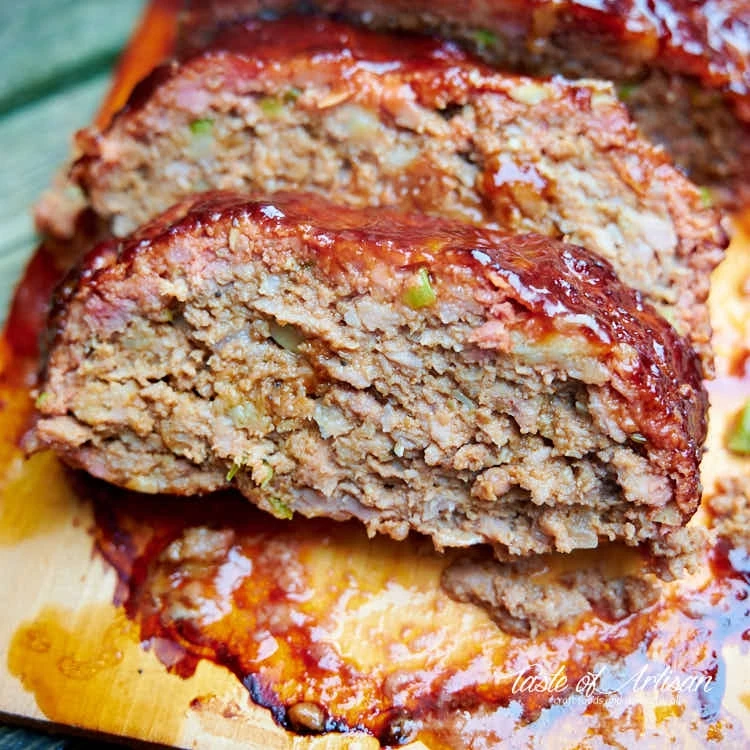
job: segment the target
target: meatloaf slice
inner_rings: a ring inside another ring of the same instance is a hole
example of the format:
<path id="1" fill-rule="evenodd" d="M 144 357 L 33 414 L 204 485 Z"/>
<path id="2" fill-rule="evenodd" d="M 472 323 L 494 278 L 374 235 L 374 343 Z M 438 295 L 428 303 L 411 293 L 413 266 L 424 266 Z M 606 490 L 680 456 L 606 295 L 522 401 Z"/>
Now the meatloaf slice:
<path id="1" fill-rule="evenodd" d="M 56 333 L 38 401 L 40 416 L 28 445 L 52 448 L 71 464 L 114 483 L 143 492 L 190 494 L 217 490 L 232 483 L 256 505 L 283 518 L 294 514 L 360 519 L 370 530 L 402 538 L 412 529 L 431 536 L 437 546 L 494 545 L 497 553 L 515 555 L 596 546 L 600 539 L 621 539 L 631 544 L 667 533 L 689 519 L 699 500 L 698 466 L 705 433 L 706 400 L 697 354 L 640 295 L 620 282 L 609 264 L 581 248 L 536 235 L 509 236 L 457 222 L 382 209 L 344 209 L 311 194 L 258 201 L 219 192 L 184 202 L 126 241 L 101 245 L 91 254 L 59 304 L 53 326 Z"/>
<path id="2" fill-rule="evenodd" d="M 617 82 L 624 100 L 648 136 L 665 145 L 677 162 L 699 183 L 713 186 L 722 201 L 750 200 L 750 4 L 745 0 L 656 0 L 611 0 L 596 2 L 577 0 L 313 0 L 195 0 L 182 20 L 182 48 L 194 48 L 209 42 L 218 23 L 269 11 L 287 13 L 301 7 L 332 13 L 372 27 L 408 29 L 440 34 L 461 41 L 490 61 L 517 72 L 536 75 L 596 76 Z"/>
<path id="3" fill-rule="evenodd" d="M 638 289 L 693 342 L 708 364 L 710 331 L 706 305 L 709 273 L 719 259 L 725 240 L 715 211 L 704 206 L 699 191 L 671 165 L 664 153 L 643 140 L 609 85 L 597 82 L 538 81 L 494 72 L 448 43 L 413 36 L 380 34 L 322 20 L 290 18 L 275 22 L 256 22 L 227 31 L 214 49 L 156 72 L 105 132 L 85 131 L 78 140 L 87 152 L 73 172 L 99 214 L 111 222 L 115 234 L 122 235 L 197 190 L 213 188 L 259 191 L 309 189 L 357 207 L 388 204 L 457 218 L 509 232 L 536 232 L 580 244 L 610 261 L 624 282 Z"/>

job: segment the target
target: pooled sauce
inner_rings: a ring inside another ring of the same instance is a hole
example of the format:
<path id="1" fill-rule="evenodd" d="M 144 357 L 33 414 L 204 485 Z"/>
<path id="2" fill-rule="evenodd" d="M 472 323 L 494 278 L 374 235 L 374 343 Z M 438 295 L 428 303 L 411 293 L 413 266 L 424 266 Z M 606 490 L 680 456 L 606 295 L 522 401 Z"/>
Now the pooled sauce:
<path id="1" fill-rule="evenodd" d="M 40 453 L 29 458 L 25 467 L 21 456 L 14 457 L 3 469 L 7 480 L 0 488 L 0 545 L 12 545 L 41 533 L 53 531 L 61 524 L 67 523 L 79 500 L 64 481 L 65 467 L 50 453 Z M 29 476 L 34 478 L 29 482 Z"/>
<path id="2" fill-rule="evenodd" d="M 513 637 L 500 630 L 477 608 L 452 601 L 440 590 L 439 575 L 451 557 L 436 554 L 427 540 L 414 537 L 402 543 L 379 537 L 369 541 L 359 525 L 316 520 L 280 521 L 260 512 L 232 493 L 194 500 L 146 497 L 120 491 L 80 476 L 94 502 L 96 547 L 119 573 L 118 597 L 143 639 L 173 673 L 188 677 L 202 658 L 226 666 L 282 727 L 303 733 L 366 731 L 387 746 L 419 739 L 431 747 L 491 746 L 510 733 L 538 741 L 551 733 L 573 745 L 588 733 L 620 742 L 628 728 L 639 746 L 656 721 L 660 733 L 682 735 L 689 716 L 690 735 L 697 744 L 720 735 L 726 741 L 742 737 L 742 725 L 721 706 L 727 675 L 721 650 L 731 644 L 747 654 L 750 565 L 745 555 L 721 542 L 709 553 L 713 577 L 667 589 L 660 603 L 614 624 L 592 615 L 574 625 L 531 639 Z"/>
<path id="3" fill-rule="evenodd" d="M 196 694 L 210 688 L 231 692 L 231 686 L 223 685 L 221 674 L 203 672 L 189 680 L 166 674 L 157 659 L 140 646 L 137 624 L 128 619 L 124 611 L 104 602 L 74 609 L 46 605 L 32 621 L 24 623 L 15 633 L 8 649 L 8 669 L 34 696 L 39 707 L 46 716 L 58 723 L 129 735 L 137 734 L 144 715 L 150 717 L 150 740 L 170 744 L 178 742 L 182 720 Z M 152 697 L 165 690 L 169 691 L 169 701 L 157 705 Z"/>

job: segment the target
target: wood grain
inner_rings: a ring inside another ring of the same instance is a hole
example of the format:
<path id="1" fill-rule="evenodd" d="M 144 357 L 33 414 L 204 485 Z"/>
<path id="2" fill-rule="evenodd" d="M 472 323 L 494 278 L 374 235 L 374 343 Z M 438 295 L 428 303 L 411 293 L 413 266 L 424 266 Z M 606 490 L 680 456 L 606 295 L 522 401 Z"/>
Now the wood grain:
<path id="1" fill-rule="evenodd" d="M 23 267 L 38 241 L 31 216 L 31 207 L 69 156 L 72 133 L 92 120 L 110 83 L 110 72 L 142 9 L 145 0 L 9 0 L 0 5 L 0 128 L 3 157 L 0 161 L 0 191 L 4 198 L 0 206 L 0 326 L 5 318 L 10 297 Z M 4 749 L 34 748 L 38 750 L 62 750 L 64 741 L 18 729 L 0 728 L 0 747 Z"/>

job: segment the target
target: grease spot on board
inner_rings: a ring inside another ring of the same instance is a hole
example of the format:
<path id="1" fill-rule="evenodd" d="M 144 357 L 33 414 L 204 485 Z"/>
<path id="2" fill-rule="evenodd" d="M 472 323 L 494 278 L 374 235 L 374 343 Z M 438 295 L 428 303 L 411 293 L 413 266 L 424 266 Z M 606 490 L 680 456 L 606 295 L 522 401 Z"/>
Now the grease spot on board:
<path id="1" fill-rule="evenodd" d="M 27 461 L 19 456 L 12 460 L 6 470 L 5 483 L 0 489 L 0 544 L 15 544 L 38 534 L 52 531 L 61 524 L 69 523 L 78 501 L 77 495 L 69 483 L 66 470 L 50 451 L 32 455 Z"/>
<path id="2" fill-rule="evenodd" d="M 44 607 L 33 621 L 22 623 L 13 635 L 8 654 L 7 668 L 35 698 L 41 713 L 54 722 L 117 734 L 146 738 L 150 741 L 174 744 L 180 734 L 182 722 L 194 697 L 199 693 L 234 686 L 237 682 L 229 674 L 209 665 L 187 680 L 169 674 L 152 653 L 142 650 L 136 625 L 128 620 L 123 610 L 107 603 L 83 605 L 77 611 L 51 606 Z"/>

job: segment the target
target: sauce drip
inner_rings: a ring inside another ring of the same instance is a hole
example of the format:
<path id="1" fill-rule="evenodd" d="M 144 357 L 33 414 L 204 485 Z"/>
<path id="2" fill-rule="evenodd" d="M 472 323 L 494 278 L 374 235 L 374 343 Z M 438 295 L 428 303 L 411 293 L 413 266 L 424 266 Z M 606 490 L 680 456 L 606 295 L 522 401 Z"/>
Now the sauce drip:
<path id="1" fill-rule="evenodd" d="M 673 731 L 686 714 L 701 719 L 692 723 L 691 736 L 699 743 L 718 733 L 727 740 L 742 729 L 722 705 L 727 674 L 721 650 L 731 643 L 747 653 L 748 559 L 722 541 L 709 553 L 713 578 L 667 589 L 660 603 L 616 623 L 607 622 L 595 616 L 529 640 L 502 633 L 479 609 L 450 600 L 440 589 L 438 577 L 451 558 L 435 553 L 424 538 L 397 542 L 382 538 L 368 540 L 358 525 L 315 520 L 281 521 L 261 513 L 230 493 L 196 501 L 144 498 L 81 478 L 94 500 L 97 548 L 116 568 L 120 578 L 119 599 L 144 640 L 173 672 L 188 677 L 203 658 L 231 669 L 257 703 L 268 708 L 281 727 L 306 732 L 290 718 L 299 704 L 321 710 L 321 731 L 366 731 L 388 746 L 418 739 L 435 748 L 498 741 L 512 731 L 530 739 L 547 736 L 552 725 L 567 739 L 585 729 L 610 740 L 630 728 L 641 735 L 654 722 L 665 731 Z"/>

